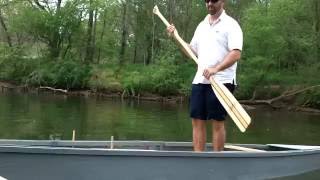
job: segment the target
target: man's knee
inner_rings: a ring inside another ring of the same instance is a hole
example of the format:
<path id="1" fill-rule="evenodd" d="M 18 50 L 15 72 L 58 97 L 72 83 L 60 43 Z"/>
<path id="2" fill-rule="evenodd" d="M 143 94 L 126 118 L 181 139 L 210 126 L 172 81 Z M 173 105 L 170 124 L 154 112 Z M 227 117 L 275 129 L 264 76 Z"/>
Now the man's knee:
<path id="1" fill-rule="evenodd" d="M 193 128 L 204 128 L 206 124 L 206 121 L 199 119 L 192 119 L 192 122 Z"/>
<path id="2" fill-rule="evenodd" d="M 215 132 L 224 131 L 225 127 L 224 129 L 224 121 L 215 121 L 214 119 L 213 124 L 213 129 Z"/>

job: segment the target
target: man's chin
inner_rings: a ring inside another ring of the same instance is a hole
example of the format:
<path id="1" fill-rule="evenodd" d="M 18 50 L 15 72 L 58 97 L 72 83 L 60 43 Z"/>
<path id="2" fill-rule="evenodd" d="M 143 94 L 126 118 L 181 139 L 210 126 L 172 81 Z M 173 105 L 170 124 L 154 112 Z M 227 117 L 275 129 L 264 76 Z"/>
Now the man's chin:
<path id="1" fill-rule="evenodd" d="M 214 11 L 210 11 L 209 9 L 208 13 L 211 15 L 215 15 L 217 13 Z"/>

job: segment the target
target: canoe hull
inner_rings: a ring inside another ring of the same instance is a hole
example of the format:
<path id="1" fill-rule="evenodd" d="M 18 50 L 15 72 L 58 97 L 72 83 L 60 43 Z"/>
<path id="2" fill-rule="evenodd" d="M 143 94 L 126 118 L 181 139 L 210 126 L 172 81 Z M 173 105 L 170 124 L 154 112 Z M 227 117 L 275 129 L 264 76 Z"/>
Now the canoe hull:
<path id="1" fill-rule="evenodd" d="M 24 147 L 0 147 L 0 176 L 12 180 L 18 179 L 31 180 L 55 180 L 59 179 L 78 180 L 118 179 L 125 180 L 177 180 L 182 179 L 186 180 L 203 179 L 265 179 L 299 174 L 320 168 L 320 152 L 311 150 L 307 151 L 281 152 L 255 153 L 232 152 L 218 153 L 213 152 L 201 153 L 172 151 L 143 151 L 94 149 L 38 147 L 36 148 Z"/>

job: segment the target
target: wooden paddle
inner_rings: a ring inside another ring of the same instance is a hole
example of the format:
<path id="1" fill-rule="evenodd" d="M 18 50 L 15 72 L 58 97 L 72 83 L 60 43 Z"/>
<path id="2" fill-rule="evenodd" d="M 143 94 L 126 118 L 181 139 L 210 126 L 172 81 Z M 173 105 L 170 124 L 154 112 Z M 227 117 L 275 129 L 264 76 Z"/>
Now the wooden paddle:
<path id="1" fill-rule="evenodd" d="M 213 77 L 210 77 L 210 80 L 212 88 L 220 102 L 228 113 L 237 126 L 240 130 L 241 132 L 245 132 L 247 128 L 251 122 L 251 118 L 250 117 L 233 95 L 223 84 L 216 81 L 215 81 Z M 198 59 L 190 48 L 188 44 L 180 37 L 177 31 L 174 31 L 173 34 L 174 37 L 179 43 L 185 52 L 198 64 Z M 153 13 L 157 15 L 168 28 L 171 24 L 166 20 L 159 10 L 157 6 L 155 6 L 153 10 Z"/>

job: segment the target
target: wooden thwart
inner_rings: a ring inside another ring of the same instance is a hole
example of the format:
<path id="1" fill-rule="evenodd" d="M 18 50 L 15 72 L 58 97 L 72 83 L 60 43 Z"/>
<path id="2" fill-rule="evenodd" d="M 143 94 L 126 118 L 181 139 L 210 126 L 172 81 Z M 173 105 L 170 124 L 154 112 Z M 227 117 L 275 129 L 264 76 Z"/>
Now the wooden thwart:
<path id="1" fill-rule="evenodd" d="M 223 84 L 216 81 L 211 76 L 210 80 L 212 88 L 220 102 L 228 113 L 237 126 L 240 130 L 241 132 L 245 132 L 247 128 L 251 122 L 251 118 L 250 117 L 233 95 Z M 174 31 L 173 34 L 174 37 L 179 43 L 185 52 L 198 64 L 198 60 L 194 53 L 192 51 L 189 46 L 179 35 L 177 31 Z M 164 17 L 159 10 L 157 6 L 155 6 L 153 10 L 153 13 L 157 15 L 167 27 L 171 25 L 170 24 Z"/>
<path id="2" fill-rule="evenodd" d="M 309 150 L 320 149 L 320 146 L 313 146 L 299 145 L 295 145 L 279 144 L 266 144 L 271 147 L 283 148 L 287 149 L 300 150 Z"/>
<path id="3" fill-rule="evenodd" d="M 257 149 L 244 147 L 240 146 L 232 145 L 225 145 L 224 147 L 228 149 L 239 150 L 239 151 L 252 152 L 266 152 L 265 150 L 261 150 Z"/>

